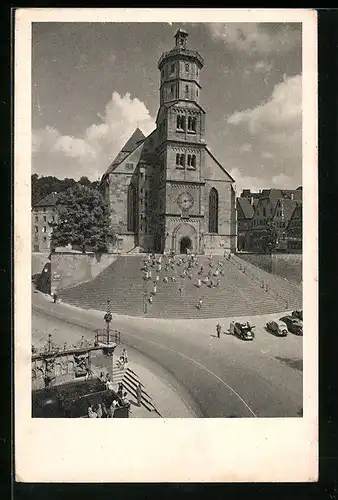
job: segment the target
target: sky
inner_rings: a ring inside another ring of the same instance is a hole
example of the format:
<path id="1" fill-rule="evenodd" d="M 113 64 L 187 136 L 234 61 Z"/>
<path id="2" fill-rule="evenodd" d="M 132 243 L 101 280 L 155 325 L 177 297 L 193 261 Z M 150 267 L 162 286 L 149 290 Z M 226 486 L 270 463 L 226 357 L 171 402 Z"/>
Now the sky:
<path id="1" fill-rule="evenodd" d="M 91 181 L 99 179 L 137 126 L 147 135 L 155 128 L 155 121 L 159 105 L 159 72 L 157 64 L 161 54 L 174 46 L 174 34 L 180 26 L 189 32 L 187 46 L 201 53 L 205 64 L 200 76 L 201 86 L 200 103 L 206 111 L 206 143 L 218 160 L 235 180 L 237 189 L 296 188 L 301 185 L 302 149 L 301 23 L 293 23 L 64 23 L 33 23 L 32 38 L 32 172 L 41 175 L 53 175 L 59 178 L 87 176 Z"/>

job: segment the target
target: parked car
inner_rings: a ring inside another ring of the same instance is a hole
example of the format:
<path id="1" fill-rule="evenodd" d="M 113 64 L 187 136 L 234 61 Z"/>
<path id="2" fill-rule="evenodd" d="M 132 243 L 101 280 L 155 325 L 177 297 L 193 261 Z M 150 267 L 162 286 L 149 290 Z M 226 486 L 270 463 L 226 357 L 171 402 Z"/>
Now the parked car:
<path id="1" fill-rule="evenodd" d="M 268 322 L 267 321 L 266 328 L 269 330 L 279 336 L 284 337 L 282 336 L 287 336 L 288 332 L 288 330 L 287 326 L 285 322 L 280 320 L 273 320 Z"/>
<path id="2" fill-rule="evenodd" d="M 297 318 L 302 321 L 303 321 L 303 310 L 296 310 L 292 311 L 292 316 L 296 317 Z"/>
<path id="3" fill-rule="evenodd" d="M 252 330 L 256 327 L 251 325 L 250 326 L 249 322 L 233 322 L 233 320 L 230 324 L 230 329 L 229 329 L 231 334 L 235 335 L 243 340 L 253 340 L 255 336 L 254 332 Z"/>
<path id="4" fill-rule="evenodd" d="M 284 322 L 285 322 L 289 331 L 297 335 L 303 335 L 303 325 L 302 321 L 297 318 L 293 316 L 285 316 L 279 319 Z"/>

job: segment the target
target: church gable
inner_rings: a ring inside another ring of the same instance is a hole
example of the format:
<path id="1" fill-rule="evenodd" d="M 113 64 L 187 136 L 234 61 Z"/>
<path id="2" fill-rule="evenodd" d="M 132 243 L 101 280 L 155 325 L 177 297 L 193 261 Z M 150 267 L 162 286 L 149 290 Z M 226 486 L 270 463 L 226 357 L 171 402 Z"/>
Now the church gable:
<path id="1" fill-rule="evenodd" d="M 235 181 L 220 163 L 216 159 L 209 150 L 208 148 L 205 148 L 205 154 L 204 175 L 205 180 L 224 181 L 231 183 L 234 183 Z"/>
<path id="2" fill-rule="evenodd" d="M 137 166 L 141 157 L 142 152 L 144 145 L 144 143 L 142 143 L 132 152 L 125 158 L 122 161 L 114 170 L 113 173 L 119 174 L 123 173 L 126 174 L 132 174 L 134 173 Z"/>

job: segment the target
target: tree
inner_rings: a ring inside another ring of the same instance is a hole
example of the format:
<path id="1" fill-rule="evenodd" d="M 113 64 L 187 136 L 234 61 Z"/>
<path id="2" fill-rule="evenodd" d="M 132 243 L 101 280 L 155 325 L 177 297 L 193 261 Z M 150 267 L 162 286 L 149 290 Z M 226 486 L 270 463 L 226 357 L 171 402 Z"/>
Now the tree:
<path id="1" fill-rule="evenodd" d="M 51 240 L 53 247 L 71 245 L 79 247 L 83 252 L 90 250 L 97 252 L 103 252 L 107 250 L 107 246 L 109 242 L 113 242 L 115 238 L 110 227 L 110 221 L 108 207 L 99 191 L 77 183 L 73 188 L 70 188 L 58 195 L 58 222 L 50 224 L 53 229 Z"/>
<path id="2" fill-rule="evenodd" d="M 270 253 L 275 251 L 277 243 L 278 238 L 278 234 L 276 230 L 271 221 L 267 221 L 266 227 L 262 232 L 257 242 L 257 246 L 259 251 L 263 253 Z"/>

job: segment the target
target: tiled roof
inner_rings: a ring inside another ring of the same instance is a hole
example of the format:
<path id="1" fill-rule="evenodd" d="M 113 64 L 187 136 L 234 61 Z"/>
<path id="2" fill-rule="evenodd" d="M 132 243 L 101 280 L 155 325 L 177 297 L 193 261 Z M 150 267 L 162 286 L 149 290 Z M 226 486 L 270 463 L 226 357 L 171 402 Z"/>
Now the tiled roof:
<path id="1" fill-rule="evenodd" d="M 122 161 L 142 143 L 146 138 L 142 131 L 138 127 L 118 154 L 108 168 L 104 175 L 105 176 L 114 170 Z"/>
<path id="2" fill-rule="evenodd" d="M 302 202 L 299 200 L 284 199 L 280 199 L 279 201 L 279 205 L 284 207 L 283 208 L 284 217 L 287 221 L 288 220 L 290 219 L 293 213 L 295 208 L 302 205 Z"/>
<path id="3" fill-rule="evenodd" d="M 58 196 L 56 192 L 52 192 L 44 198 L 34 205 L 34 207 L 53 206 L 54 206 L 57 204 Z"/>
<path id="4" fill-rule="evenodd" d="M 254 213 L 254 209 L 252 205 L 250 203 L 248 199 L 243 197 L 238 197 L 237 200 L 239 206 L 242 211 L 243 215 L 245 219 L 250 219 L 253 217 Z"/>

